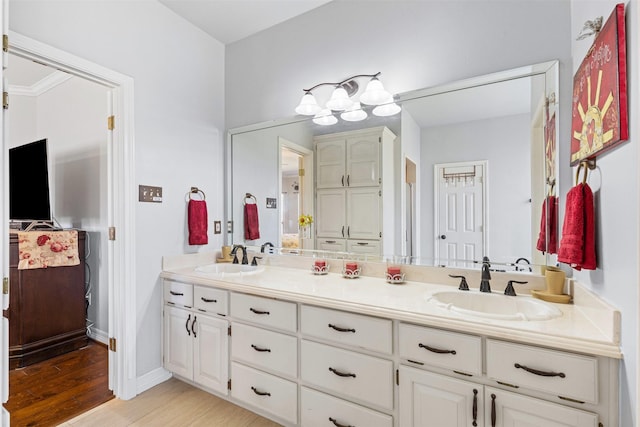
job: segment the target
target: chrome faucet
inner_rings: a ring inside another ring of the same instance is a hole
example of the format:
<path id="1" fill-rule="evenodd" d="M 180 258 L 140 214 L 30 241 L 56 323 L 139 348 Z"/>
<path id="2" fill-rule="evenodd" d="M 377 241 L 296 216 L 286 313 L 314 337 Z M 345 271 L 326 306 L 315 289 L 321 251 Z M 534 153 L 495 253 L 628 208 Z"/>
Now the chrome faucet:
<path id="1" fill-rule="evenodd" d="M 245 265 L 249 263 L 248 260 L 246 247 L 245 247 L 241 245 L 234 245 L 233 250 L 232 248 L 231 254 L 235 256 L 234 257 L 232 263 L 234 264 L 238 264 L 237 251 L 238 249 L 242 249 L 243 255 L 242 259 L 241 264 L 245 264 Z"/>
<path id="2" fill-rule="evenodd" d="M 491 289 L 489 279 L 490 281 L 491 277 L 489 269 L 490 265 L 488 257 L 483 257 L 482 273 L 481 274 L 480 292 L 484 292 L 491 293 Z"/>

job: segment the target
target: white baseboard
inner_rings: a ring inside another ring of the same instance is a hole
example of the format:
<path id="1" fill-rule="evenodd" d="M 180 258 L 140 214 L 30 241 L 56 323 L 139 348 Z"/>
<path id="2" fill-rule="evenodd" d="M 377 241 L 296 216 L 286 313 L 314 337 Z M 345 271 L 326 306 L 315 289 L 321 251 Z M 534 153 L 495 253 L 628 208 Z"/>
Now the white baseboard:
<path id="1" fill-rule="evenodd" d="M 139 394 L 165 381 L 166 381 L 172 377 L 172 373 L 168 371 L 163 368 L 158 368 L 154 370 L 137 378 L 136 382 L 137 384 L 136 393 Z"/>
<path id="2" fill-rule="evenodd" d="M 108 346 L 109 342 L 108 333 L 97 329 L 92 328 L 90 333 L 89 336 L 90 338 L 103 344 Z"/>

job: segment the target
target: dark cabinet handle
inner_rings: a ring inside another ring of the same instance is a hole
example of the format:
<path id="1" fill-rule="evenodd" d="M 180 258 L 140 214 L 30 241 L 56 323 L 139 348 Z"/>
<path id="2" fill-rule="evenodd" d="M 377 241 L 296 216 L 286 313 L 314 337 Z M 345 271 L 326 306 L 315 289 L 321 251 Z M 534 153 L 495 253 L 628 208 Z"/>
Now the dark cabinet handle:
<path id="1" fill-rule="evenodd" d="M 334 240 L 326 240 L 325 243 L 330 244 L 334 244 L 337 242 Z"/>
<path id="2" fill-rule="evenodd" d="M 193 333 L 194 338 L 196 338 L 196 332 L 195 327 L 197 319 L 197 316 L 194 315 L 194 317 L 193 321 L 191 325 L 191 329 Z"/>
<path id="3" fill-rule="evenodd" d="M 344 373 L 337 370 L 333 368 L 329 367 L 329 371 L 330 371 L 336 375 L 342 377 L 349 377 L 356 378 L 356 374 L 350 373 Z"/>
<path id="4" fill-rule="evenodd" d="M 495 427 L 496 425 L 496 406 L 495 402 L 496 396 L 495 394 L 491 394 L 491 400 L 492 398 L 491 407 L 491 427 Z"/>
<path id="5" fill-rule="evenodd" d="M 440 354 L 449 354 L 456 355 L 456 351 L 454 350 L 447 350 L 439 349 L 425 345 L 421 343 L 419 343 L 418 348 L 423 348 L 429 351 Z"/>
<path id="6" fill-rule="evenodd" d="M 364 246 L 366 246 L 370 243 L 366 242 L 357 242 L 357 245 Z"/>
<path id="7" fill-rule="evenodd" d="M 350 175 L 347 175 L 347 186 L 350 186 Z"/>
<path id="8" fill-rule="evenodd" d="M 328 328 L 329 327 L 339 332 L 351 332 L 355 333 L 356 331 L 355 329 L 349 328 L 343 328 L 336 326 L 332 324 L 328 324 Z"/>
<path id="9" fill-rule="evenodd" d="M 272 395 L 268 392 L 263 392 L 258 390 L 254 387 L 252 386 L 251 388 L 255 394 L 262 396 L 270 396 Z"/>
<path id="10" fill-rule="evenodd" d="M 472 411 L 473 419 L 472 426 L 477 427 L 477 408 L 478 410 L 477 403 L 477 399 L 478 391 L 477 389 L 473 389 L 474 396 L 473 401 L 473 406 Z"/>
<path id="11" fill-rule="evenodd" d="M 341 185 L 344 186 L 344 178 L 345 178 L 343 174 L 341 180 Z"/>
<path id="12" fill-rule="evenodd" d="M 344 224 L 342 227 L 342 231 L 341 232 L 343 238 L 345 234 L 344 233 Z"/>
<path id="13" fill-rule="evenodd" d="M 255 350 L 259 352 L 271 352 L 271 350 L 267 348 L 261 348 L 257 346 L 252 344 L 251 347 Z"/>
<path id="14" fill-rule="evenodd" d="M 215 299 L 210 299 L 203 297 L 201 297 L 201 299 L 203 302 L 210 303 L 217 303 L 217 300 Z"/>
<path id="15" fill-rule="evenodd" d="M 250 308 L 250 311 L 256 314 L 263 315 L 263 314 L 270 315 L 270 313 L 269 311 L 265 311 L 257 310 L 253 308 Z"/>
<path id="16" fill-rule="evenodd" d="M 191 314 L 189 314 L 185 324 L 186 329 L 189 336 L 191 335 L 191 332 L 189 328 L 189 324 L 191 319 Z"/>
<path id="17" fill-rule="evenodd" d="M 350 237 L 350 226 L 348 226 L 347 229 L 347 237 Z"/>
<path id="18" fill-rule="evenodd" d="M 170 290 L 170 294 L 176 296 L 184 296 L 184 294 L 182 293 L 177 292 Z"/>
<path id="19" fill-rule="evenodd" d="M 559 373 L 542 371 L 530 368 L 526 366 L 515 363 L 514 366 L 515 368 L 522 369 L 528 372 L 539 376 L 550 377 L 556 377 L 565 378 L 566 376 L 565 374 L 561 372 Z"/>
<path id="20" fill-rule="evenodd" d="M 329 421 L 333 423 L 336 427 L 355 427 L 355 426 L 344 424 L 338 423 L 337 420 L 331 417 L 329 417 Z"/>

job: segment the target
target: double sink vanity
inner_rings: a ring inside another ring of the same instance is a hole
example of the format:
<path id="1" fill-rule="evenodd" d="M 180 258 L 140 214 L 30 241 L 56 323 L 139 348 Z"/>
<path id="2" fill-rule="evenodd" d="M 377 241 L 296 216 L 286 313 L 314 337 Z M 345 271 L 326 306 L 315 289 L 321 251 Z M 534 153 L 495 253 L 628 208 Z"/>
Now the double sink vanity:
<path id="1" fill-rule="evenodd" d="M 385 279 L 385 263 L 363 262 L 361 276 L 346 280 L 340 273 L 342 260 L 331 260 L 328 275 L 312 274 L 313 258 L 299 255 L 264 255 L 259 265 L 215 264 L 215 255 L 203 253 L 163 258 L 164 367 L 180 379 L 286 426 L 366 426 L 370 427 L 449 426 L 511 426 L 515 425 L 612 427 L 618 425 L 619 341 L 620 313 L 571 280 L 567 285 L 573 297 L 573 304 L 554 304 L 531 298 L 530 289 L 545 289 L 544 276 L 527 274 L 528 283 L 517 288 L 518 296 L 502 295 L 508 280 L 522 279 L 521 273 L 492 273 L 492 293 L 479 293 L 480 271 L 465 270 L 471 291 L 461 291 L 449 274 L 461 274 L 459 269 L 406 265 L 404 284 L 389 284 Z"/>

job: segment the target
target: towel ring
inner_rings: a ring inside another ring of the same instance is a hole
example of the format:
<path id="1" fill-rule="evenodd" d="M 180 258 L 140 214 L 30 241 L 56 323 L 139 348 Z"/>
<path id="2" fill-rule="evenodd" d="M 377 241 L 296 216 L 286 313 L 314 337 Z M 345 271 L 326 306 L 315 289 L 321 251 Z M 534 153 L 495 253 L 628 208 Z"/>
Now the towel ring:
<path id="1" fill-rule="evenodd" d="M 252 199 L 254 204 L 257 204 L 257 200 L 255 196 L 250 193 L 246 193 L 243 203 L 245 206 L 247 203 L 247 199 Z"/>
<path id="2" fill-rule="evenodd" d="M 582 184 L 586 184 L 588 171 L 589 169 L 593 170 L 596 168 L 596 164 L 595 159 L 591 160 L 585 160 L 580 162 L 576 171 L 575 185 L 579 184 L 578 183 L 579 176 L 580 170 L 584 167 L 583 175 Z"/>
<path id="3" fill-rule="evenodd" d="M 206 200 L 206 196 L 204 192 L 198 188 L 196 187 L 191 187 L 191 189 L 187 194 L 186 192 L 185 198 L 188 200 L 192 200 L 192 196 L 195 194 L 197 194 L 201 196 L 201 200 Z"/>

